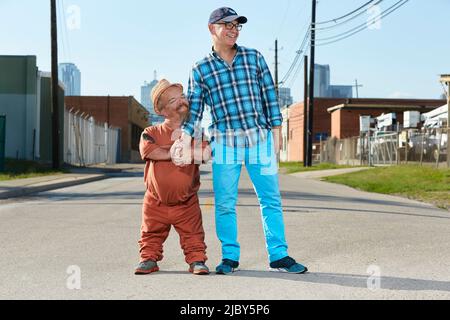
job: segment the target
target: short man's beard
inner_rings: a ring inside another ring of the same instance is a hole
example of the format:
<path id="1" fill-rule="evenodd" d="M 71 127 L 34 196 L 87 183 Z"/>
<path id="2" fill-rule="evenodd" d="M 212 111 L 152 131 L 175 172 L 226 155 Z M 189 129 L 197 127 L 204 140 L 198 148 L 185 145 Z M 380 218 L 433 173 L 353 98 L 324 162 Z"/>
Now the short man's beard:
<path id="1" fill-rule="evenodd" d="M 189 109 L 186 113 L 181 115 L 181 118 L 183 122 L 187 122 L 190 121 L 191 117 L 191 113 Z"/>

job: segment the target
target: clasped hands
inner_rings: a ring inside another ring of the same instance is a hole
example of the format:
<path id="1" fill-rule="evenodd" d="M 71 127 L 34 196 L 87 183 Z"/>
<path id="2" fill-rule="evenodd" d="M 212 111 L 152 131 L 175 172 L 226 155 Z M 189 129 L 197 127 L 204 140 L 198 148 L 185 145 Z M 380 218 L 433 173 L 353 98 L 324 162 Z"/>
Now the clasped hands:
<path id="1" fill-rule="evenodd" d="M 203 149 L 202 145 L 202 141 L 197 141 L 195 140 L 192 144 L 192 137 L 183 133 L 179 139 L 175 141 L 170 150 L 170 153 L 172 161 L 176 166 L 183 167 L 189 165 L 193 163 L 196 164 L 207 163 L 211 158 L 211 149 L 209 145 Z"/>

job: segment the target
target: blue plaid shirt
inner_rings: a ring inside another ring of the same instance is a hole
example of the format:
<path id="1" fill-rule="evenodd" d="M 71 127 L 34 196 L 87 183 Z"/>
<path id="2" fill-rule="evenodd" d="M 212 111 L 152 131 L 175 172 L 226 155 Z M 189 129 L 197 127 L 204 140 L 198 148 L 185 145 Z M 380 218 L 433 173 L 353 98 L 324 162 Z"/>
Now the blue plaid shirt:
<path id="1" fill-rule="evenodd" d="M 275 126 L 281 126 L 282 118 L 273 79 L 264 58 L 261 53 L 254 49 L 236 46 L 237 52 L 231 66 L 213 51 L 206 57 L 194 65 L 189 81 L 188 94 L 188 99 L 190 103 L 191 115 L 190 120 L 184 123 L 183 128 L 186 133 L 193 136 L 197 125 L 197 129 L 202 119 L 205 104 L 211 107 L 212 124 L 208 129 L 213 138 L 217 138 L 218 133 L 225 136 L 229 145 L 253 145 L 262 139 L 266 138 L 268 130 Z"/>

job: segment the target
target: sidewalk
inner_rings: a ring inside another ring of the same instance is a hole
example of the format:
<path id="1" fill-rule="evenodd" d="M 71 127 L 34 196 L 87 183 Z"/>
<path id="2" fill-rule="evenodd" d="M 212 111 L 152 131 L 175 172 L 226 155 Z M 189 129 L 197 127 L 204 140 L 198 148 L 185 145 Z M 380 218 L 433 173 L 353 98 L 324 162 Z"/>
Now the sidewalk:
<path id="1" fill-rule="evenodd" d="M 20 179 L 0 181 L 0 200 L 25 196 L 35 193 L 73 186 L 109 178 L 112 175 L 131 173 L 139 173 L 143 172 L 144 164 L 137 164 L 122 163 L 118 164 L 110 165 L 101 164 L 83 168 L 81 167 L 69 167 L 69 173 L 45 176 L 25 179 Z"/>
<path id="2" fill-rule="evenodd" d="M 338 175 L 370 169 L 375 167 L 358 167 L 356 168 L 350 168 L 336 169 L 322 170 L 312 171 L 300 172 L 289 174 L 291 176 L 304 178 L 311 179 L 319 179 L 325 177 Z"/>
<path id="3" fill-rule="evenodd" d="M 140 164 L 120 163 L 121 164 L 108 165 L 102 164 L 86 167 L 72 167 L 69 169 L 70 173 L 15 180 L 0 181 L 0 200 L 21 197 L 36 193 L 62 188 L 88 183 L 109 178 L 114 175 L 132 173 L 138 174 L 143 173 L 144 168 L 144 164 Z M 290 174 L 292 176 L 313 179 L 317 179 L 322 177 L 369 169 L 361 167 L 362 168 L 337 169 L 316 171 L 302 172 Z"/>

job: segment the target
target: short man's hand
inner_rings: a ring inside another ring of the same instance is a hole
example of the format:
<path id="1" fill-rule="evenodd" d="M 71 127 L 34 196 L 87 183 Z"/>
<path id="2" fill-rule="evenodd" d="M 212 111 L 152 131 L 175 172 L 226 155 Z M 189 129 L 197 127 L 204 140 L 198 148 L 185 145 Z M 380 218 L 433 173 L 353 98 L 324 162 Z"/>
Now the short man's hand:
<path id="1" fill-rule="evenodd" d="M 183 135 L 180 139 L 176 140 L 172 147 L 171 146 L 170 152 L 171 158 L 173 163 L 177 166 L 183 167 L 192 163 L 192 159 L 191 140 L 189 136 L 185 137 Z"/>

